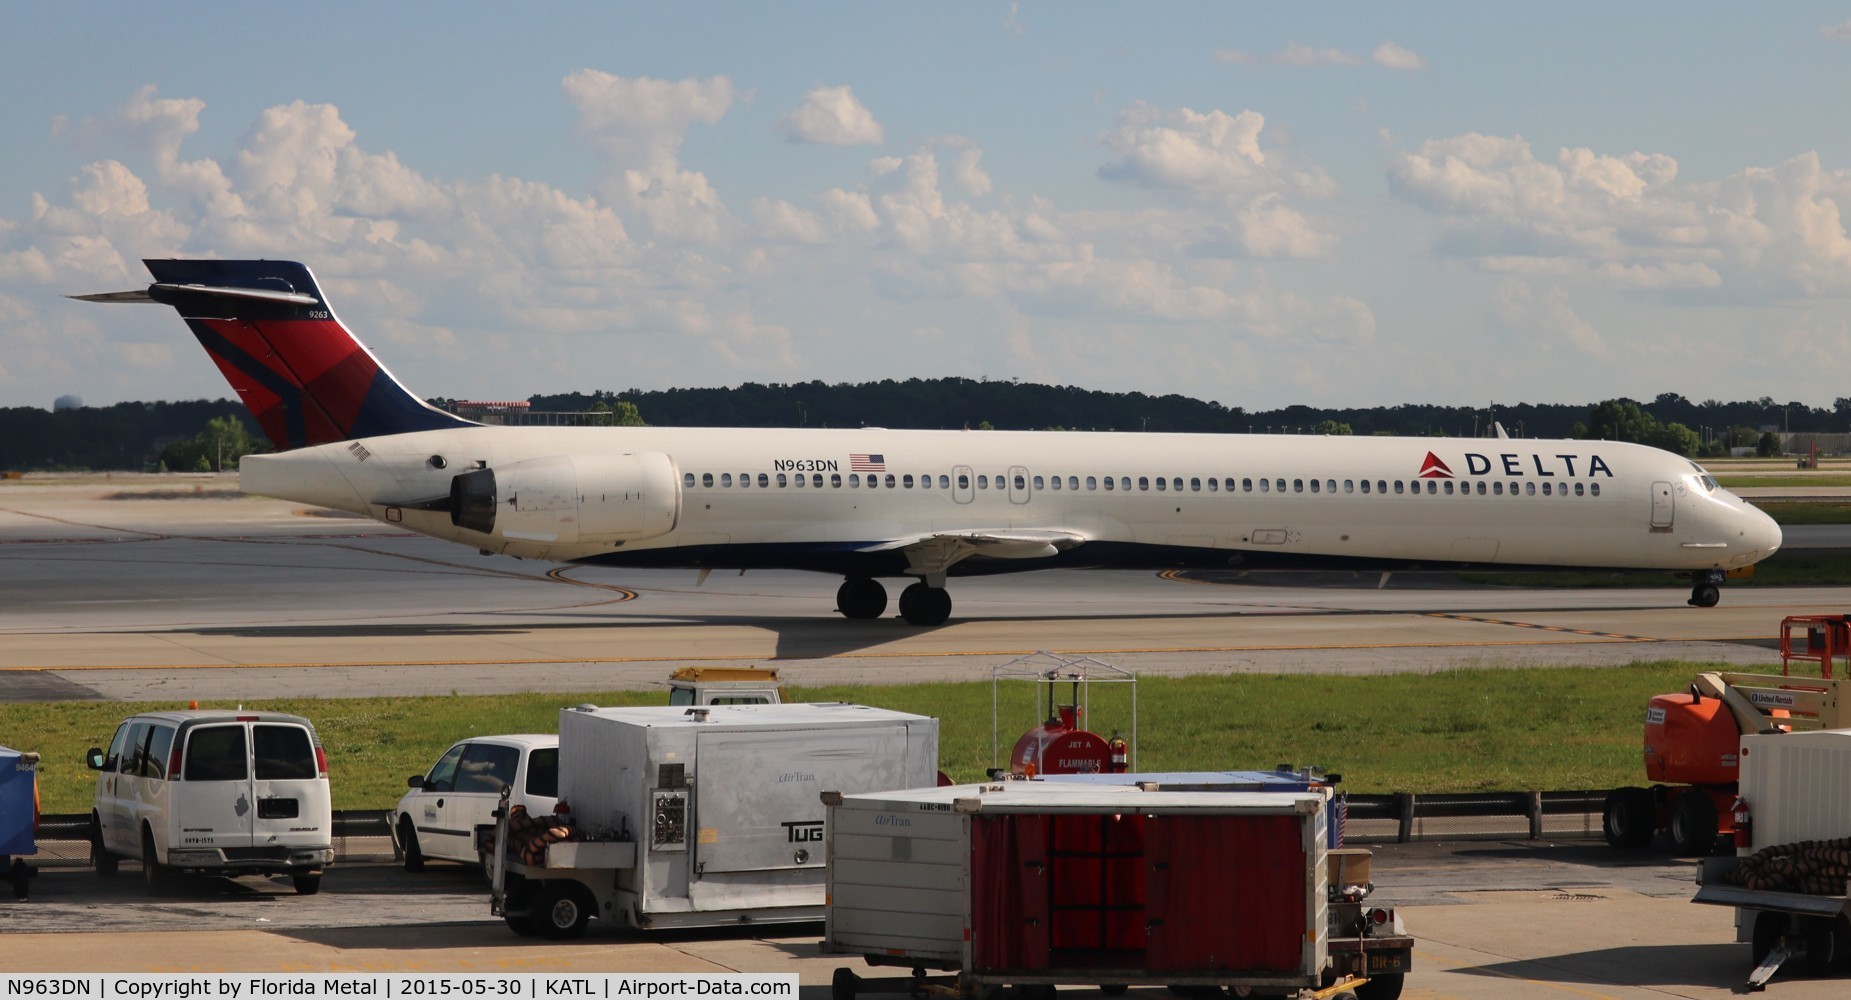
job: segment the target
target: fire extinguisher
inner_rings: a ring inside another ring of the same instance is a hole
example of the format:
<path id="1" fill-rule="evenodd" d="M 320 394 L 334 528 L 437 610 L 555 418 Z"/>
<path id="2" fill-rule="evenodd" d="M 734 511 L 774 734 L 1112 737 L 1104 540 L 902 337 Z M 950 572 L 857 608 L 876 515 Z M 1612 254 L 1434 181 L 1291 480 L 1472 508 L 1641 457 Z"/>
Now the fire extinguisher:
<path id="1" fill-rule="evenodd" d="M 1747 848 L 1752 846 L 1752 818 L 1747 800 L 1738 794 L 1735 798 L 1731 808 L 1732 815 L 1734 844 L 1738 848 Z"/>
<path id="2" fill-rule="evenodd" d="M 1109 769 L 1111 773 L 1124 773 L 1128 766 L 1128 743 L 1119 733 L 1115 732 L 1108 741 L 1109 757 Z"/>

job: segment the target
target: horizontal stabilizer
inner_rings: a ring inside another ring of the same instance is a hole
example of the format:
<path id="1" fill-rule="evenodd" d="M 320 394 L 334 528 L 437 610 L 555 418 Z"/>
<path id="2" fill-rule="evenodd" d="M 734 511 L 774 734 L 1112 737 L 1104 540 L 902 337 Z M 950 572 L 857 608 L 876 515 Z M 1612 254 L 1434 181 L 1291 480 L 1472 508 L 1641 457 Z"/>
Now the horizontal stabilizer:
<path id="1" fill-rule="evenodd" d="M 74 295 L 70 295 L 66 298 L 80 301 L 106 303 L 154 303 L 155 301 L 145 288 L 128 291 Z"/>

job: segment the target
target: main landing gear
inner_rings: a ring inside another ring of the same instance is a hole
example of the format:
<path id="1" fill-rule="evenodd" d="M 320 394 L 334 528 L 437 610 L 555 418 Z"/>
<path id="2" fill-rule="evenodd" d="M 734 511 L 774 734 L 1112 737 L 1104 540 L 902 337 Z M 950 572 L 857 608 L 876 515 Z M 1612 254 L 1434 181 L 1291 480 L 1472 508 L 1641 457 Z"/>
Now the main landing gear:
<path id="1" fill-rule="evenodd" d="M 911 584 L 902 591 L 899 601 L 900 615 L 910 624 L 927 627 L 941 625 L 949 618 L 952 606 L 951 597 L 942 587 L 929 585 L 922 581 Z M 837 593 L 837 610 L 850 619 L 870 620 L 879 618 L 886 610 L 888 600 L 886 591 L 882 584 L 868 577 L 850 577 L 845 579 Z"/>
<path id="2" fill-rule="evenodd" d="M 1694 607 L 1707 608 L 1716 606 L 1720 600 L 1720 585 L 1725 578 L 1722 570 L 1707 570 L 1692 574 L 1693 585 L 1688 604 Z"/>

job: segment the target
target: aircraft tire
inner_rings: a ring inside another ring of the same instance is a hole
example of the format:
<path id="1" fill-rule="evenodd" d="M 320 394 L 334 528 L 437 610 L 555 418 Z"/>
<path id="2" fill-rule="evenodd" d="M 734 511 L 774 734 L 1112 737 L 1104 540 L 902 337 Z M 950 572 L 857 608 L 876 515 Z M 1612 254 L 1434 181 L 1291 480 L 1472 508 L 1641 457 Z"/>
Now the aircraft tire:
<path id="1" fill-rule="evenodd" d="M 900 600 L 900 614 L 909 624 L 928 627 L 942 625 L 949 617 L 952 606 L 951 598 L 943 588 L 930 587 L 921 581 L 907 587 L 902 593 Z"/>
<path id="2" fill-rule="evenodd" d="M 884 586 L 877 581 L 866 577 L 847 577 L 837 591 L 837 610 L 847 618 L 859 620 L 878 619 L 886 610 L 888 599 Z"/>
<path id="3" fill-rule="evenodd" d="M 1692 607 L 1708 608 L 1718 606 L 1720 599 L 1720 588 L 1706 583 L 1693 587 L 1688 603 Z"/>

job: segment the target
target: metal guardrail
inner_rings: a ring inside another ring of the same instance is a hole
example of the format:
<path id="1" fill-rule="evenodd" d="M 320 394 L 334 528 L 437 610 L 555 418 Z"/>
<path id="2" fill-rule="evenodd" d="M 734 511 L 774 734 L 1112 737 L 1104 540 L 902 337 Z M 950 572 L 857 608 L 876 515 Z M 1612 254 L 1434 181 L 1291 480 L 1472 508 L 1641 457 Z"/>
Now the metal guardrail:
<path id="1" fill-rule="evenodd" d="M 389 810 L 343 810 L 333 812 L 333 843 L 337 862 L 390 861 L 398 857 L 390 836 Z M 32 863 L 44 867 L 86 867 L 92 864 L 92 847 L 89 814 L 46 814 L 41 817 L 35 836 L 37 854 L 28 856 Z"/>
<path id="2" fill-rule="evenodd" d="M 1403 843 L 1426 839 L 1584 837 L 1599 837 L 1607 790 L 1363 795 L 1348 795 L 1346 840 L 1355 843 Z M 333 838 L 337 862 L 393 861 L 398 857 L 391 838 L 389 810 L 341 810 L 333 813 Z M 33 863 L 49 867 L 85 867 L 91 864 L 90 824 L 88 814 L 49 814 L 42 816 L 36 836 L 38 853 L 30 857 Z M 1428 821 L 1437 821 L 1435 830 L 1427 830 Z M 1447 822 L 1478 819 L 1486 822 Z"/>

